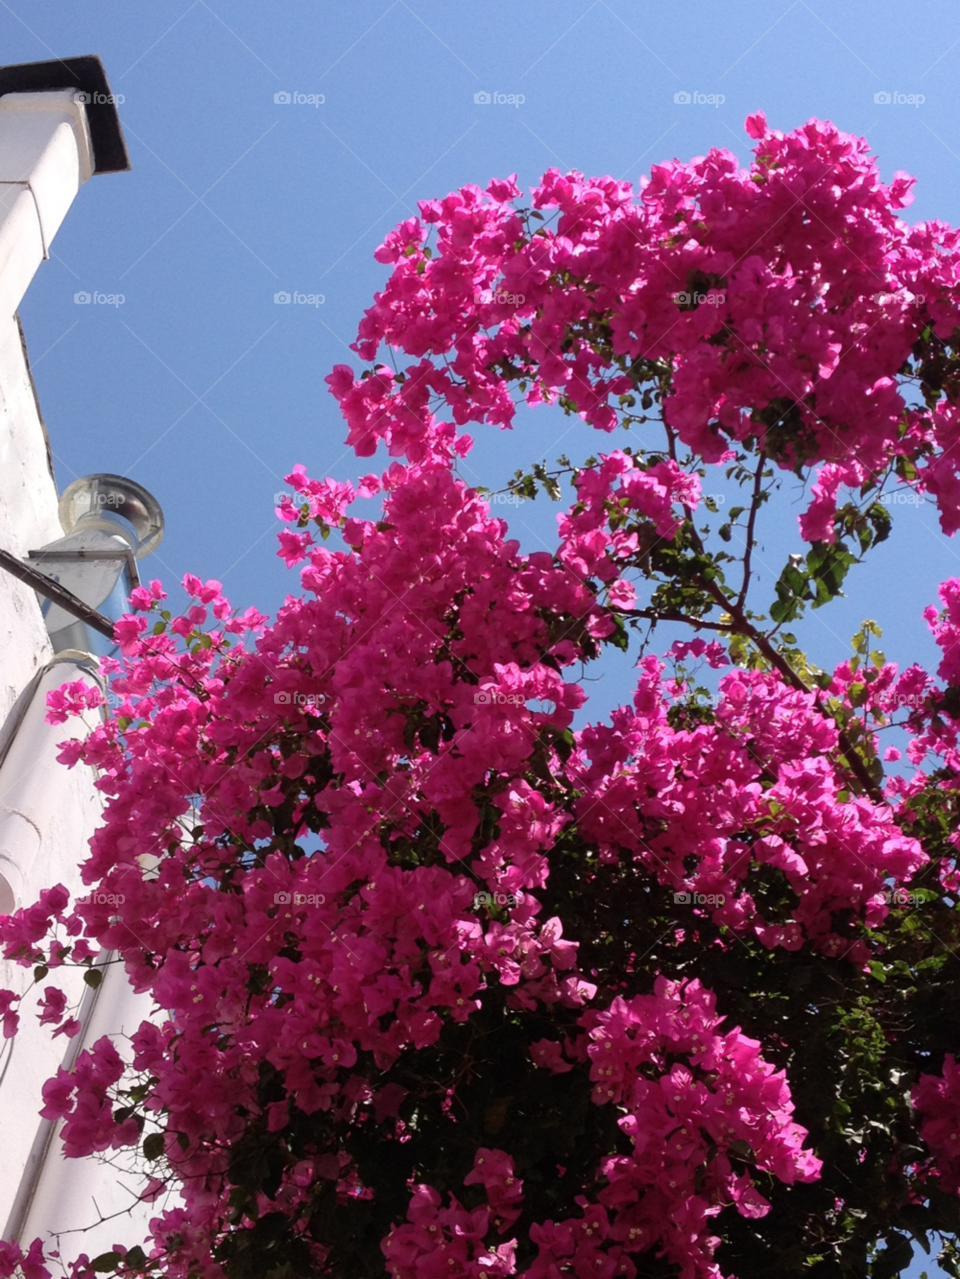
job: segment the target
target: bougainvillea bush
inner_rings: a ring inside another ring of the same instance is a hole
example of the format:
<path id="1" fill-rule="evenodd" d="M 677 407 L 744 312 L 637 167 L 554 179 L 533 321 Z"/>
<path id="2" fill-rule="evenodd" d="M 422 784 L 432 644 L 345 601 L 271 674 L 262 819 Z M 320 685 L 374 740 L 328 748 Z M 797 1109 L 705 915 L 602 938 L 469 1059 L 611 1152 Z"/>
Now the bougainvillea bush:
<path id="1" fill-rule="evenodd" d="M 74 1271 L 193 1279 L 428 1279 L 493 1276 L 704 1279 L 899 1274 L 917 1243 L 960 1275 L 951 1244 L 960 1222 L 960 971 L 957 960 L 960 579 L 944 583 L 925 617 L 943 654 L 938 671 L 887 664 L 865 623 L 842 666 L 820 671 L 789 629 L 806 609 L 830 604 L 852 566 L 891 532 L 889 493 L 904 486 L 937 509 L 946 534 L 960 528 L 960 233 L 938 222 L 908 226 L 909 176 L 884 184 L 864 142 L 815 120 L 786 136 L 748 118 L 756 152 L 747 171 L 727 152 L 657 166 L 639 186 L 550 170 L 527 198 L 509 178 L 426 202 L 376 250 L 390 274 L 358 329 L 359 369 L 339 365 L 328 379 L 359 457 L 380 458 L 357 486 L 292 470 L 280 553 L 303 584 L 274 619 L 232 611 L 218 583 L 186 578 L 190 610 L 171 617 L 160 582 L 137 590 L 117 632 L 123 659 L 107 664 L 119 710 L 62 757 L 96 766 L 108 806 L 82 875 L 100 891 L 77 904 L 59 887 L 0 923 L 6 956 L 48 970 L 44 1019 L 57 1029 L 73 1016 L 56 987 L 57 968 L 111 953 L 159 1011 L 125 1043 L 102 1040 L 44 1087 L 45 1116 L 62 1120 L 67 1155 L 138 1146 L 155 1215 L 149 1241 L 76 1263 Z M 596 457 L 517 474 L 514 494 L 568 493 L 553 549 L 524 553 L 486 495 L 459 478 L 474 430 L 509 427 L 519 403 L 556 405 L 587 425 Z M 785 519 L 798 482 L 808 486 L 798 529 L 805 546 L 761 599 L 750 555 L 765 518 Z M 637 660 L 618 710 L 593 723 L 586 700 L 592 666 L 611 645 Z M 0 1247 L 0 1275 L 51 1269 L 39 1243 Z M 705 497 L 720 472 L 744 495 L 718 528 Z M 50 697 L 55 723 L 100 696 L 79 684 Z M 658 651 L 658 622 L 686 636 Z M 712 670 L 720 691 L 706 697 L 695 672 Z M 4 995 L 7 1033 L 16 1033 L 16 998 Z"/>

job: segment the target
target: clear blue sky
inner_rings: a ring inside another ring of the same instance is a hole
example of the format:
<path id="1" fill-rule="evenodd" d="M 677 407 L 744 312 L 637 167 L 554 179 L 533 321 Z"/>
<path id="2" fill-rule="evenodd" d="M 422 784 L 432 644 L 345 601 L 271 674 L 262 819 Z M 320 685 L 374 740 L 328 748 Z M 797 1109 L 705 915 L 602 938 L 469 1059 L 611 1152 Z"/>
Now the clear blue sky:
<path id="1" fill-rule="evenodd" d="M 760 107 L 784 131 L 816 115 L 869 138 L 887 178 L 904 168 L 920 179 L 908 218 L 960 220 L 960 106 L 956 86 L 960 8 L 944 0 L 905 5 L 882 0 L 650 4 L 627 0 L 477 0 L 472 4 L 441 0 L 152 0 L 148 5 L 106 0 L 89 5 L 0 0 L 3 63 L 99 52 L 117 94 L 134 172 L 96 178 L 81 192 L 21 310 L 61 487 L 80 474 L 101 470 L 128 474 L 156 493 L 167 515 L 167 540 L 145 568 L 171 586 L 187 571 L 221 579 L 235 604 L 272 612 L 298 583 L 275 556 L 274 495 L 297 460 L 315 475 L 354 476 L 361 470 L 343 448 L 345 430 L 322 379 L 335 362 L 357 362 L 346 348 L 384 273 L 371 254 L 390 225 L 414 212 L 417 200 L 515 171 L 528 186 L 550 165 L 636 180 L 654 162 L 723 146 L 748 159 L 743 117 Z M 887 655 L 903 664 L 936 656 L 919 614 L 942 578 L 960 572 L 960 548 L 942 537 L 931 507 L 898 507 L 892 540 L 849 579 L 850 599 L 814 616 L 801 632 L 815 660 L 830 667 L 848 654 L 847 641 L 863 616 L 881 621 Z M 580 458 L 610 443 L 578 427 L 557 444 L 571 423 L 546 414 L 525 416 L 515 434 L 481 433 L 465 478 L 499 488 L 520 463 L 559 450 Z M 794 507 L 785 506 L 767 530 L 760 562 L 778 571 L 786 552 L 799 549 Z M 517 533 L 530 550 L 549 537 L 556 508 L 518 510 Z M 123 306 L 74 305 L 79 290 L 124 294 Z M 324 295 L 323 306 L 273 304 L 280 290 Z M 524 96 L 521 106 L 474 104 L 479 89 Z M 598 710 L 624 697 L 624 682 L 610 676 L 598 690 Z M 720 106 L 675 104 L 679 90 L 725 96 Z M 926 98 L 921 106 L 874 103 L 882 90 Z M 273 101 L 283 91 L 326 98 L 322 106 Z"/>

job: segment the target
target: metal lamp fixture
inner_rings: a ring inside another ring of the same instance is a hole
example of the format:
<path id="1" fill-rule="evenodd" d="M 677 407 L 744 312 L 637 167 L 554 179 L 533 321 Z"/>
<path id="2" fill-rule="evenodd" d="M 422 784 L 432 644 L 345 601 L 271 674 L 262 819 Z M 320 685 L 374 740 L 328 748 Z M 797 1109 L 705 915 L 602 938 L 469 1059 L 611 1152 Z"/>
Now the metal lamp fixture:
<path id="1" fill-rule="evenodd" d="M 114 621 L 126 611 L 128 594 L 140 581 L 136 562 L 152 553 L 163 539 L 164 521 L 159 503 L 144 487 L 129 479 L 106 472 L 83 477 L 70 484 L 59 500 L 59 517 L 66 536 L 28 554 L 26 563 L 71 592 L 92 609 Z M 115 650 L 113 643 L 61 605 L 46 598 L 43 603 L 44 618 L 55 652 L 74 649 L 104 656 Z"/>

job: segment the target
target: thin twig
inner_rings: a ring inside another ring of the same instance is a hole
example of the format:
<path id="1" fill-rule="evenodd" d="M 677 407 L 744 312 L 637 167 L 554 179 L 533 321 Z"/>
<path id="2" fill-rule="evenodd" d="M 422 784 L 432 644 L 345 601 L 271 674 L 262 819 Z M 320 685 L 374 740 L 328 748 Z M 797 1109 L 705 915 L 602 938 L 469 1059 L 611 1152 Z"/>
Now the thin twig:
<path id="1" fill-rule="evenodd" d="M 744 572 L 741 588 L 737 602 L 737 607 L 742 610 L 745 602 L 750 580 L 750 572 L 755 523 L 760 503 L 759 499 L 762 483 L 763 471 L 766 460 L 766 453 L 761 451 L 757 468 L 755 473 L 753 494 L 746 532 L 746 548 L 743 563 Z"/>
<path id="2" fill-rule="evenodd" d="M 734 624 L 713 622 L 708 620 L 689 616 L 679 612 L 670 612 L 654 609 L 622 610 L 615 610 L 620 616 L 640 618 L 656 621 L 672 621 L 685 623 L 696 629 L 702 628 L 725 633 L 740 633 L 738 627 Z"/>
<path id="3" fill-rule="evenodd" d="M 701 584 L 717 601 L 733 619 L 736 631 L 751 640 L 769 663 L 797 690 L 815 693 L 818 708 L 824 716 L 829 715 L 820 702 L 821 689 L 810 689 L 785 658 L 772 646 L 767 637 L 753 627 L 737 604 L 727 599 L 720 588 L 713 582 L 702 580 Z M 885 804 L 883 793 L 870 776 L 863 761 L 844 731 L 834 720 L 838 735 L 838 742 L 851 772 L 864 791 L 878 804 Z"/>

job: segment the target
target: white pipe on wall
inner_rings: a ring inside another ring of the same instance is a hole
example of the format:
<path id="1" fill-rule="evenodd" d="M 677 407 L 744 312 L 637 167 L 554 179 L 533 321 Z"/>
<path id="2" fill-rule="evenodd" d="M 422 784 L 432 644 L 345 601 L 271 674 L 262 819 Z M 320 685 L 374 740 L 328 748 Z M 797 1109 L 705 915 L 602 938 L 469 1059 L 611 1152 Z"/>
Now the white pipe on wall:
<path id="1" fill-rule="evenodd" d="M 72 88 L 38 93 L 9 93 L 0 97 L 0 318 L 14 315 L 41 261 L 49 257 L 49 247 L 80 187 L 93 174 L 93 154 L 85 108 Z"/>
<path id="2" fill-rule="evenodd" d="M 99 722 L 99 712 L 92 711 L 71 724 L 51 724 L 46 721 L 47 709 L 46 694 L 67 682 L 80 680 L 89 688 L 101 687 L 101 680 L 89 664 L 71 659 L 53 662 L 41 676 L 0 765 L 0 909 L 9 914 L 11 909 L 24 904 L 26 892 L 37 887 L 35 873 L 38 855 L 50 832 L 51 820 L 57 820 L 69 803 L 74 786 L 70 771 L 58 762 L 59 744 L 67 737 L 84 735 Z M 14 903 L 4 911 L 3 901 Z"/>

